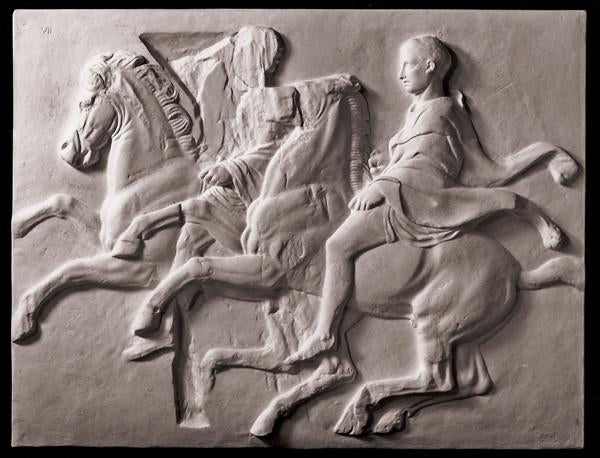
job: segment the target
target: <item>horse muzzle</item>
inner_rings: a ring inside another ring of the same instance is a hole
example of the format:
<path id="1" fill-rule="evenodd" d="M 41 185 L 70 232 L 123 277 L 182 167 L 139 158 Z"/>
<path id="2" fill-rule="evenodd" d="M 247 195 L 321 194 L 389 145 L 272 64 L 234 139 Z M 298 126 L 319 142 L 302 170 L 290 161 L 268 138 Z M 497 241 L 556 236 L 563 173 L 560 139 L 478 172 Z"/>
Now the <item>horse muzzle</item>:
<path id="1" fill-rule="evenodd" d="M 86 150 L 82 150 L 82 143 L 78 131 L 75 131 L 72 138 L 64 142 L 60 147 L 59 156 L 74 168 L 81 169 L 86 168 L 98 162 L 99 156 L 90 149 Z"/>
<path id="2" fill-rule="evenodd" d="M 79 165 L 81 154 L 81 143 L 78 132 L 76 130 L 71 139 L 66 140 L 60 147 L 59 156 L 73 167 L 78 167 Z"/>

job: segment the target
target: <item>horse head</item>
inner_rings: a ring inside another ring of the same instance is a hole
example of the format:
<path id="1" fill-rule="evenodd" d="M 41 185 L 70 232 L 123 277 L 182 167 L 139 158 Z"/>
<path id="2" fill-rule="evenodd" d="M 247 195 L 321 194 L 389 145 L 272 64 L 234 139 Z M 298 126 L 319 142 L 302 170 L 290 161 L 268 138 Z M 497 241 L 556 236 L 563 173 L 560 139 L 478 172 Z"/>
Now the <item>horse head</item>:
<path id="1" fill-rule="evenodd" d="M 67 140 L 61 145 L 59 154 L 62 159 L 72 166 L 78 169 L 85 169 L 91 167 L 99 161 L 103 153 L 109 148 L 111 139 L 117 130 L 118 120 L 117 111 L 114 104 L 114 92 L 113 87 L 115 76 L 111 65 L 114 61 L 115 54 L 99 54 L 93 58 L 86 64 L 81 73 L 81 83 L 85 91 L 85 95 L 79 104 L 80 116 L 79 126 Z"/>
<path id="2" fill-rule="evenodd" d="M 116 168 L 130 176 L 162 160 L 181 155 L 186 152 L 193 156 L 196 152 L 196 143 L 191 134 L 192 126 L 191 118 L 179 103 L 179 96 L 174 86 L 162 69 L 149 63 L 145 57 L 121 50 L 111 54 L 100 54 L 92 58 L 84 67 L 81 73 L 81 83 L 85 92 L 83 99 L 79 104 L 80 116 L 79 126 L 61 146 L 59 156 L 76 169 L 86 169 L 97 163 L 105 152 L 111 149 L 117 140 L 123 140 L 126 149 L 121 156 L 123 162 Z M 137 159 L 129 157 L 143 152 L 144 156 Z"/>

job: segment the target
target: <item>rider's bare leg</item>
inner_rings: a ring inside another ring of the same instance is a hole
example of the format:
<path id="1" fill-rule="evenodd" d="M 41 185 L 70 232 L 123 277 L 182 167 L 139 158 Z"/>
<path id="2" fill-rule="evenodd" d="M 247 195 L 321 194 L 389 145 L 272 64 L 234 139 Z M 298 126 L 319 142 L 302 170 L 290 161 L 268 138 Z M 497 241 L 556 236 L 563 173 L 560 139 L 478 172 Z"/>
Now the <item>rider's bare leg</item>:
<path id="1" fill-rule="evenodd" d="M 221 194 L 221 199 L 231 203 L 222 207 L 211 203 L 210 196 L 201 196 L 168 206 L 162 209 L 136 216 L 130 225 L 118 239 L 112 251 L 113 256 L 123 258 L 135 257 L 139 254 L 142 240 L 150 238 L 156 232 L 166 227 L 176 224 L 180 225 L 187 223 L 198 225 L 206 232 L 202 237 L 198 237 L 198 227 L 195 231 L 197 240 L 202 239 L 207 247 L 216 239 L 224 246 L 235 253 L 242 253 L 240 239 L 245 226 L 245 210 L 234 190 L 229 190 Z"/>
<path id="2" fill-rule="evenodd" d="M 276 285 L 282 275 L 269 257 L 261 255 L 243 255 L 227 257 L 195 257 L 187 261 L 184 265 L 173 271 L 164 279 L 159 284 L 145 301 L 136 316 L 134 329 L 137 335 L 148 335 L 155 331 L 160 325 L 162 313 L 169 302 L 179 291 L 189 284 L 196 281 L 208 281 L 221 282 L 246 287 L 250 290 L 269 290 Z"/>
<path id="3" fill-rule="evenodd" d="M 86 285 L 114 286 L 119 287 L 150 287 L 157 283 L 156 265 L 150 263 L 142 262 L 130 262 L 114 258 L 109 254 L 103 254 L 93 257 L 74 260 L 66 263 L 57 269 L 45 278 L 37 285 L 25 293 L 21 299 L 12 320 L 13 325 L 12 332 L 13 341 L 23 340 L 34 332 L 37 324 L 36 318 L 44 305 L 53 297 L 60 292 L 73 286 Z"/>
<path id="4" fill-rule="evenodd" d="M 128 228 L 120 235 L 112 250 L 112 256 L 120 258 L 130 258 L 135 257 L 139 254 L 142 240 L 148 238 L 153 233 L 167 226 L 174 224 L 183 224 L 184 220 L 183 214 L 181 209 L 182 205 L 178 203 L 166 207 L 152 212 L 136 216 L 132 221 Z"/>
<path id="5" fill-rule="evenodd" d="M 326 267 L 322 299 L 315 331 L 286 362 L 290 363 L 311 358 L 334 347 L 336 339 L 337 329 L 344 307 L 351 296 L 354 283 L 354 261 L 356 256 L 365 251 L 386 243 L 384 227 L 384 207 L 380 206 L 373 209 L 362 211 L 353 211 L 326 243 Z"/>

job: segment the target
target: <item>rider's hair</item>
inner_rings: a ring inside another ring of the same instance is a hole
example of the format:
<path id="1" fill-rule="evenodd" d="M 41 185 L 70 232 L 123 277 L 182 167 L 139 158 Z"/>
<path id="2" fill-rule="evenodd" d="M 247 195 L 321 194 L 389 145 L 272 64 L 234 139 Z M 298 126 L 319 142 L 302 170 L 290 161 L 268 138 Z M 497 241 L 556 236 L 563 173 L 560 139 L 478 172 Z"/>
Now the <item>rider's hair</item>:
<path id="1" fill-rule="evenodd" d="M 265 84 L 265 75 L 273 71 L 276 61 L 280 59 L 285 51 L 284 43 L 281 37 L 275 30 L 265 27 L 247 26 L 241 28 L 232 38 L 234 45 L 234 56 L 238 55 L 243 57 L 237 59 L 234 57 L 233 64 L 234 70 L 241 77 L 253 85 L 262 86 Z M 256 77 L 256 81 L 251 80 Z"/>
<path id="2" fill-rule="evenodd" d="M 431 59 L 435 64 L 437 69 L 439 69 L 439 75 L 443 78 L 447 75 L 452 63 L 452 58 L 448 48 L 444 45 L 442 41 L 435 37 L 426 35 L 417 37 L 410 40 L 418 44 L 426 58 Z"/>

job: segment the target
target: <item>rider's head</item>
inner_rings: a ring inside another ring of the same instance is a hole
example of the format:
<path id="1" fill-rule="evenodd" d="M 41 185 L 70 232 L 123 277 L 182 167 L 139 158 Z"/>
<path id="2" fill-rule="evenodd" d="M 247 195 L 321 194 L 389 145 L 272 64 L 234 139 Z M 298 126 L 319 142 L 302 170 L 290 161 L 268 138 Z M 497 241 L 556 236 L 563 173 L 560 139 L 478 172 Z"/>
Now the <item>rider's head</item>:
<path id="1" fill-rule="evenodd" d="M 434 81 L 443 82 L 451 66 L 452 59 L 450 53 L 444 44 L 438 38 L 431 36 L 420 36 L 422 37 L 412 38 L 403 43 L 400 48 L 399 63 L 399 77 L 406 91 L 411 94 L 418 94 L 427 88 Z"/>
<path id="2" fill-rule="evenodd" d="M 232 63 L 236 76 L 240 79 L 249 87 L 261 87 L 265 85 L 267 74 L 274 72 L 282 57 L 284 50 L 283 42 L 280 37 L 273 29 L 262 27 L 248 26 L 240 29 L 233 39 L 234 43 L 233 61 Z"/>

